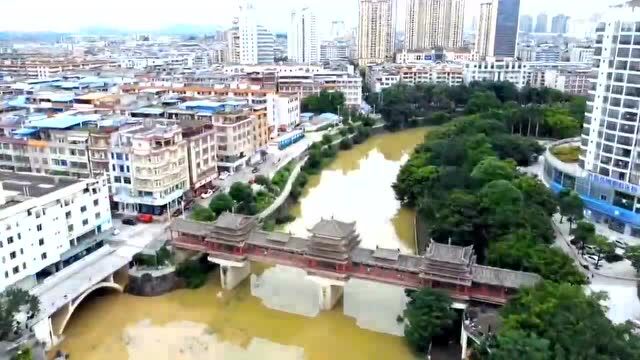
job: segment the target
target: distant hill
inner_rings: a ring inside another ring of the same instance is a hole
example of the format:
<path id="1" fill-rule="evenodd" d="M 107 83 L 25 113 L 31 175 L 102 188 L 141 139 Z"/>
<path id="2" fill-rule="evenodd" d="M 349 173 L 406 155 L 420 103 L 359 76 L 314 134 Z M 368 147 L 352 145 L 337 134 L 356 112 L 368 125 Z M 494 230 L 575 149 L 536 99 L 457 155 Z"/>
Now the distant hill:
<path id="1" fill-rule="evenodd" d="M 64 33 L 52 32 L 22 32 L 0 31 L 0 41 L 14 41 L 37 42 L 55 42 L 59 40 L 64 36 L 69 34 Z"/>

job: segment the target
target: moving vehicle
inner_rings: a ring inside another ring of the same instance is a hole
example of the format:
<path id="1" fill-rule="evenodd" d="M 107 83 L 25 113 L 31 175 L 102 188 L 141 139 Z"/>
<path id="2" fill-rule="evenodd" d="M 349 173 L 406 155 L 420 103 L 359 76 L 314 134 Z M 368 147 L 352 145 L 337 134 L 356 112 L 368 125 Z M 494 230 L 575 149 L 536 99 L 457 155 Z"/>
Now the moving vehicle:
<path id="1" fill-rule="evenodd" d="M 149 214 L 138 214 L 136 218 L 139 222 L 145 223 L 149 223 L 153 222 L 153 216 Z"/>
<path id="2" fill-rule="evenodd" d="M 622 249 L 626 249 L 628 246 L 628 244 L 623 241 L 620 240 L 616 240 L 614 241 L 616 246 Z"/>
<path id="3" fill-rule="evenodd" d="M 137 223 L 136 219 L 132 218 L 125 218 L 122 220 L 122 224 L 127 225 L 133 226 L 137 225 Z"/>
<path id="4" fill-rule="evenodd" d="M 210 189 L 208 189 L 208 190 L 200 195 L 201 198 L 204 199 L 210 198 L 214 193 L 214 190 Z"/>

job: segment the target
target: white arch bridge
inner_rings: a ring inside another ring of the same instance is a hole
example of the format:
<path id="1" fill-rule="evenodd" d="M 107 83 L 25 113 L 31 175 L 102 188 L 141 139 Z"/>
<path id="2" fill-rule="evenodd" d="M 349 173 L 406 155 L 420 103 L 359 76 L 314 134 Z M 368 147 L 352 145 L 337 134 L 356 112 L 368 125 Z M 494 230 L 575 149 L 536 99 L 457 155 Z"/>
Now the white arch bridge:
<path id="1" fill-rule="evenodd" d="M 126 246 L 118 248 L 113 248 L 107 245 L 77 262 L 48 278 L 41 284 L 32 289 L 31 293 L 39 297 L 41 304 L 41 310 L 34 322 L 33 329 L 37 338 L 49 346 L 54 346 L 62 340 L 64 330 L 76 309 L 88 295 L 98 289 L 108 289 L 118 292 L 123 292 L 128 278 L 128 265 L 133 255 L 140 250 Z"/>

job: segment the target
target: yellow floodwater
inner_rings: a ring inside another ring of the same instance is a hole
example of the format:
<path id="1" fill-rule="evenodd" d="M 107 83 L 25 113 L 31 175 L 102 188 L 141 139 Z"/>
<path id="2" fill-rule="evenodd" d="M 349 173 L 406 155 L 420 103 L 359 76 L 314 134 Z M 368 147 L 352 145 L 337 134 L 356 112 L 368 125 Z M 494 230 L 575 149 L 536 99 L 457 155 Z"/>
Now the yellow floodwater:
<path id="1" fill-rule="evenodd" d="M 261 300 L 251 295 L 249 280 L 245 281 L 233 291 L 223 291 L 220 287 L 219 273 L 215 271 L 204 288 L 194 290 L 180 290 L 158 297 L 147 298 L 108 292 L 99 296 L 88 297 L 74 313 L 64 332 L 65 339 L 57 349 L 70 353 L 72 359 L 89 360 L 207 360 L 211 359 L 238 360 L 325 360 L 397 360 L 414 359 L 402 338 L 357 328 L 355 319 L 343 315 L 342 301 L 331 311 L 323 311 L 316 317 L 310 318 L 272 310 L 262 305 Z M 358 228 L 365 247 L 398 247 L 407 252 L 413 251 L 413 212 L 400 208 L 390 187 L 403 161 L 407 159 L 411 151 L 424 137 L 426 129 L 413 130 L 376 136 L 349 151 L 341 152 L 333 163 L 318 176 L 312 177 L 297 211 L 304 216 L 289 226 L 303 230 L 322 216 L 339 218 L 354 213 L 352 217 L 344 220 L 358 220 Z M 261 273 L 265 267 L 252 263 L 253 273 Z"/>
<path id="2" fill-rule="evenodd" d="M 422 142 L 428 130 L 421 128 L 374 136 L 364 143 L 355 147 L 351 150 L 339 152 L 335 160 L 318 175 L 310 177 L 309 181 L 298 204 L 292 208 L 291 212 L 297 219 L 283 228 L 301 236 L 307 235 L 307 230 L 323 217 L 328 218 L 332 217 L 344 221 L 355 221 L 362 241 L 361 246 L 369 248 L 381 247 L 392 248 L 399 248 L 404 252 L 411 253 L 415 252 L 414 232 L 414 212 L 400 206 L 391 187 L 402 164 L 407 161 L 414 148 Z"/>

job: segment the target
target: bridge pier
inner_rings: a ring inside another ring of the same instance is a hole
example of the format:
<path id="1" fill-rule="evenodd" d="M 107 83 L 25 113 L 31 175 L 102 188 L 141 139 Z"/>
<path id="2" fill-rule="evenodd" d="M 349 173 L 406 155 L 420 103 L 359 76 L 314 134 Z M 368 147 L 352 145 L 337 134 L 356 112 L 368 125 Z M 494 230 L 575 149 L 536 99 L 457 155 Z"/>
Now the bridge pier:
<path id="1" fill-rule="evenodd" d="M 342 297 L 345 283 L 344 281 L 329 279 L 316 276 L 308 276 L 309 279 L 316 283 L 319 287 L 318 296 L 319 294 L 319 300 L 320 310 L 331 310 L 339 300 Z"/>
<path id="2" fill-rule="evenodd" d="M 251 266 L 250 261 L 246 260 L 242 262 L 238 262 L 220 259 L 209 256 L 207 260 L 220 265 L 221 287 L 226 290 L 231 290 L 233 289 L 251 274 Z"/>

